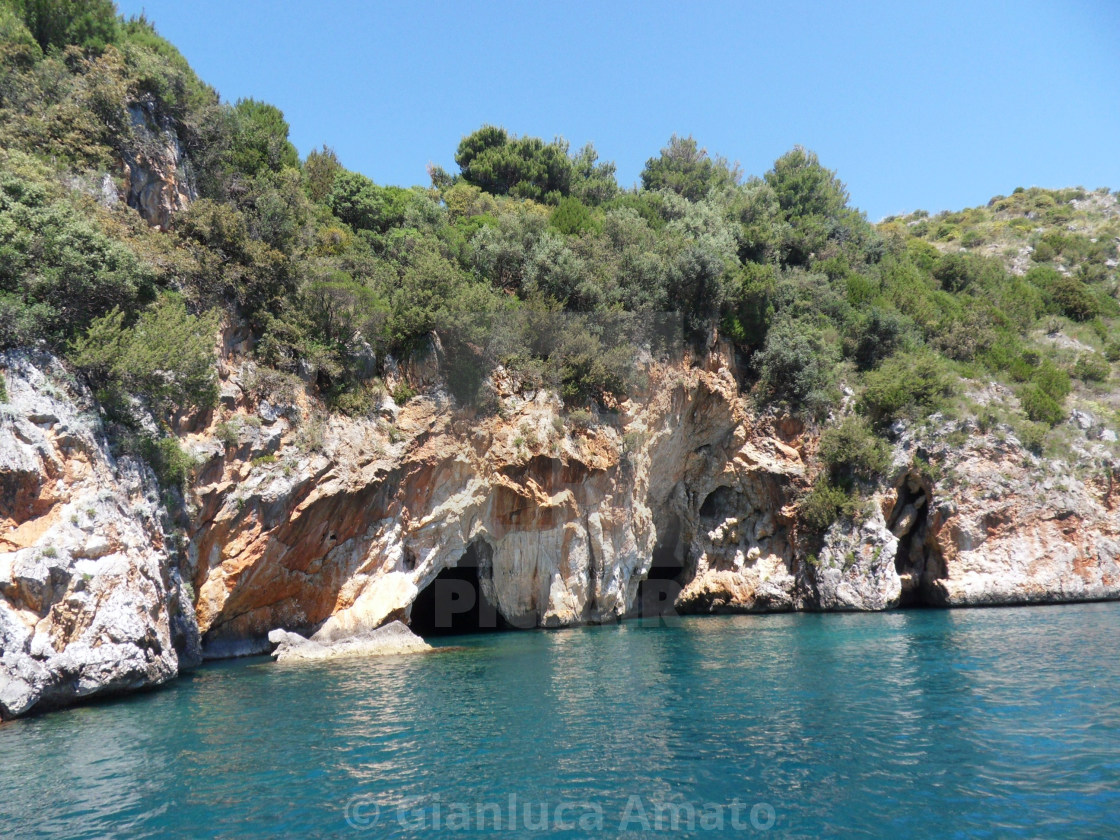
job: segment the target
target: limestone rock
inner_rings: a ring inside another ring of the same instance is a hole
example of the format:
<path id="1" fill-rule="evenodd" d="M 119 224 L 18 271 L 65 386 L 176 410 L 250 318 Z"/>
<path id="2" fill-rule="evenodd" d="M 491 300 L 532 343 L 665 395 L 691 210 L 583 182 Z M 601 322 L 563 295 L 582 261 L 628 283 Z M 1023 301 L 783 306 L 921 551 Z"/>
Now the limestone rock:
<path id="1" fill-rule="evenodd" d="M 0 716 L 11 717 L 97 694 L 158 684 L 171 678 L 198 657 L 197 628 L 193 640 L 182 637 L 194 624 L 189 600 L 182 597 L 163 534 L 158 489 L 151 471 L 132 459 L 112 457 L 88 392 L 51 356 L 14 351 L 0 354 L 0 368 L 6 375 L 8 398 L 0 430 L 0 641 Z"/>
<path id="2" fill-rule="evenodd" d="M 184 155 L 172 121 L 158 113 L 153 100 L 145 100 L 131 105 L 128 110 L 138 142 L 122 154 L 122 166 L 124 178 L 124 195 L 128 206 L 136 209 L 149 225 L 166 230 L 170 227 L 173 215 L 188 206 L 196 197 L 196 192 L 188 172 Z"/>
<path id="3" fill-rule="evenodd" d="M 434 650 L 400 621 L 395 621 L 381 627 L 337 641 L 322 642 L 315 639 L 306 639 L 298 634 L 278 629 L 270 632 L 268 638 L 270 643 L 274 645 L 273 656 L 279 662 L 308 661 L 333 659 L 345 657 L 398 655 L 428 652 Z"/>
<path id="4" fill-rule="evenodd" d="M 807 560 L 803 567 L 805 586 L 803 607 L 826 610 L 886 610 L 900 605 L 901 581 L 895 567 L 899 532 L 906 533 L 902 525 L 896 525 L 894 532 L 888 528 L 880 504 L 872 504 L 872 514 L 859 523 L 843 521 L 834 524 L 826 533 L 821 550 L 815 561 Z M 911 503 L 905 516 L 909 517 L 907 528 L 913 528 L 915 506 Z"/>

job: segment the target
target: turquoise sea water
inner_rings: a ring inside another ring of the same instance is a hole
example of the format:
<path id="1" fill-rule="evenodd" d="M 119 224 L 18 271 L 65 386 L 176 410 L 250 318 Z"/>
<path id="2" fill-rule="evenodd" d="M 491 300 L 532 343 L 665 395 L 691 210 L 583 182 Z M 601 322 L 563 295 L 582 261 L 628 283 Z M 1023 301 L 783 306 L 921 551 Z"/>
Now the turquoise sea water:
<path id="1" fill-rule="evenodd" d="M 284 667 L 261 660 L 209 666 L 162 690 L 0 726 L 0 837 L 766 837 L 1017 838 L 1120 837 L 1120 603 L 1076 606 L 841 615 L 780 615 L 683 619 L 658 628 L 636 624 L 553 632 L 520 632 L 446 639 L 462 647 L 427 656 Z"/>

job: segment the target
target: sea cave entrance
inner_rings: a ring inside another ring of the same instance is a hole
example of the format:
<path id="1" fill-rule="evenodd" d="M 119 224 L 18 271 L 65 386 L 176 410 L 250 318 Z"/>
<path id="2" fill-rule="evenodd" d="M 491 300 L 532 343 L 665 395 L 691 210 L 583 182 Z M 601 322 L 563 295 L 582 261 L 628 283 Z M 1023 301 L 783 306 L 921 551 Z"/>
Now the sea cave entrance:
<path id="1" fill-rule="evenodd" d="M 934 581 L 944 578 L 944 567 L 935 541 L 930 538 L 930 523 L 931 491 L 918 475 L 907 475 L 897 488 L 897 500 L 888 520 L 888 526 L 899 541 L 895 559 L 895 567 L 902 584 L 900 607 L 938 605 Z"/>
<path id="2" fill-rule="evenodd" d="M 664 530 L 660 530 L 653 553 L 651 566 L 645 579 L 639 582 L 634 612 L 640 618 L 657 617 L 674 613 L 676 600 L 687 582 L 687 566 L 684 548 L 681 539 L 681 518 L 675 513 L 669 516 Z"/>
<path id="3" fill-rule="evenodd" d="M 423 637 L 479 633 L 514 629 L 486 596 L 481 580 L 491 578 L 493 548 L 484 540 L 478 539 L 471 542 L 457 564 L 443 570 L 418 594 L 409 611 L 409 625 L 413 632 Z"/>

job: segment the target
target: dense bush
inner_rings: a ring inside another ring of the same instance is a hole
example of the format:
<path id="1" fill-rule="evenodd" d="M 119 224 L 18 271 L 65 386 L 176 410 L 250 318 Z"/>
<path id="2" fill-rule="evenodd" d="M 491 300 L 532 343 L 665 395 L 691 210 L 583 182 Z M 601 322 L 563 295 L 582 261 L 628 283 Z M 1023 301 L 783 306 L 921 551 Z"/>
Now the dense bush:
<path id="1" fill-rule="evenodd" d="M 115 4 L 110 0 L 5 0 L 10 3 L 38 44 L 43 52 L 64 47 L 71 44 L 94 50 L 103 49 L 118 39 L 120 30 Z"/>
<path id="2" fill-rule="evenodd" d="M 1095 353 L 1085 353 L 1079 356 L 1073 367 L 1073 375 L 1082 380 L 1090 382 L 1104 382 L 1111 376 L 1111 367 L 1107 359 Z"/>
<path id="3" fill-rule="evenodd" d="M 1030 383 L 1020 391 L 1020 401 L 1027 416 L 1031 421 L 1043 423 L 1050 426 L 1056 425 L 1065 418 L 1065 412 L 1060 402 L 1035 383 Z"/>
<path id="4" fill-rule="evenodd" d="M 822 534 L 840 518 L 853 519 L 859 514 L 861 505 L 858 495 L 832 485 L 827 479 L 822 477 L 815 482 L 810 491 L 800 502 L 800 521 L 811 534 Z"/>
<path id="5" fill-rule="evenodd" d="M 117 306 L 128 310 L 150 299 L 154 293 L 154 272 L 137 258 L 134 252 L 99 227 L 96 214 L 81 211 L 65 198 L 54 197 L 44 183 L 0 169 L 0 306 L 8 315 L 0 329 L 0 340 L 7 344 L 43 338 L 58 340 L 84 328 L 93 318 Z"/>
<path id="6" fill-rule="evenodd" d="M 863 417 L 846 417 L 840 424 L 828 427 L 820 437 L 819 455 L 827 470 L 830 483 L 843 488 L 851 488 L 856 481 L 873 482 L 883 477 L 890 464 L 889 449 L 885 443 L 873 433 Z"/>
<path id="7" fill-rule="evenodd" d="M 668 189 L 692 201 L 698 201 L 706 197 L 711 191 L 726 188 L 738 183 L 741 176 L 739 170 L 720 157 L 711 158 L 705 149 L 699 147 L 696 140 L 690 136 L 684 139 L 674 134 L 659 156 L 648 160 L 640 176 L 644 189 L 654 191 Z"/>
<path id="8" fill-rule="evenodd" d="M 117 308 L 92 323 L 87 333 L 75 340 L 71 356 L 76 365 L 85 369 L 96 384 L 123 392 L 143 394 L 158 412 L 165 413 L 173 409 L 208 408 L 216 405 L 218 395 L 213 351 L 218 323 L 216 313 L 198 317 L 188 313 L 181 297 L 168 293 L 142 312 L 133 326 L 125 326 L 125 314 Z"/>
<path id="9" fill-rule="evenodd" d="M 1051 311 L 1079 321 L 1089 320 L 1101 314 L 1101 307 L 1099 301 L 1088 285 L 1075 276 L 1065 275 L 1050 267 L 1038 266 L 1027 272 L 1026 279 L 1041 290 Z"/>
<path id="10" fill-rule="evenodd" d="M 941 400 L 951 392 L 951 378 L 942 361 L 930 352 L 898 353 L 882 363 L 880 367 L 866 374 L 863 401 L 864 407 L 870 418 L 879 423 L 884 424 L 919 410 L 928 411 L 935 410 Z"/>
<path id="11" fill-rule="evenodd" d="M 815 414 L 823 410 L 828 401 L 827 389 L 831 383 L 834 359 L 830 358 L 827 345 L 820 334 L 801 323 L 791 320 L 781 320 L 769 329 L 765 347 L 757 354 L 758 390 L 763 399 L 786 402 L 792 410 Z"/>
<path id="12" fill-rule="evenodd" d="M 568 156 L 567 144 L 560 141 L 546 143 L 539 138 L 510 136 L 502 127 L 485 126 L 460 141 L 455 157 L 464 179 L 490 193 L 542 200 L 552 203 L 569 194 L 572 178 L 572 162 Z"/>

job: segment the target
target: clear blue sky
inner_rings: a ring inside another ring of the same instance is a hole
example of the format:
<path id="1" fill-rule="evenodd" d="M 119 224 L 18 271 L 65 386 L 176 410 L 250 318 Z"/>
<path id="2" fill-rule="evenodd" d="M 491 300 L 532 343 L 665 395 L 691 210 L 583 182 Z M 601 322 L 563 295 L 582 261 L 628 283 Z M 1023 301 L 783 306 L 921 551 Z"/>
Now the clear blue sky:
<path id="1" fill-rule="evenodd" d="M 335 0 L 117 0 L 124 15 L 145 13 L 227 101 L 253 96 L 282 108 L 301 156 L 324 143 L 334 148 L 345 165 L 386 184 L 425 184 L 428 161 L 454 170 L 453 153 L 461 137 L 485 123 L 501 124 L 513 133 L 567 138 L 574 149 L 591 140 L 603 158 L 617 162 L 620 183 L 628 187 L 673 133 L 691 134 L 710 151 L 740 162 L 746 174 L 760 174 L 795 143 L 809 147 L 848 185 L 854 203 L 873 219 L 918 208 L 934 211 L 975 205 L 1017 186 L 1120 186 L 1120 3 L 1115 0 L 858 0 L 767 2 L 572 2 L 339 2 Z"/>

